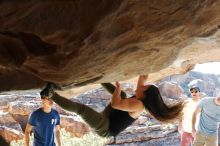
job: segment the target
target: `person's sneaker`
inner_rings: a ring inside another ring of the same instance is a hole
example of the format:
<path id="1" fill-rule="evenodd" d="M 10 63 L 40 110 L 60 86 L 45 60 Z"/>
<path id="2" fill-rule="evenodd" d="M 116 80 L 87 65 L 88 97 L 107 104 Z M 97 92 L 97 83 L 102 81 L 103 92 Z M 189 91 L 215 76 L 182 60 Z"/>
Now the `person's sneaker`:
<path id="1" fill-rule="evenodd" d="M 40 93 L 41 97 L 51 98 L 55 92 L 54 91 L 54 84 L 50 82 L 48 82 L 46 86 Z"/>

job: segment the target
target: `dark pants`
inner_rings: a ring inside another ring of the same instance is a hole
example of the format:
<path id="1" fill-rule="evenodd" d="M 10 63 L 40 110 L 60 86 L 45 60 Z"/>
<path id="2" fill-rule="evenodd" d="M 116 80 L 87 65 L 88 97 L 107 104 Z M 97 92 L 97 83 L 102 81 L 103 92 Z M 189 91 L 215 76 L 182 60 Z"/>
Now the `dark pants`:
<path id="1" fill-rule="evenodd" d="M 68 111 L 73 112 L 81 116 L 86 123 L 92 128 L 93 128 L 95 132 L 99 135 L 103 137 L 107 137 L 112 135 L 111 134 L 109 131 L 109 115 L 112 110 L 111 104 L 107 104 L 109 105 L 100 113 L 94 110 L 88 106 L 80 103 L 74 102 L 61 96 L 57 94 L 53 94 L 55 95 L 51 99 L 57 104 L 64 109 Z M 110 83 L 102 83 L 101 85 L 110 93 L 112 94 L 114 92 L 115 88 L 115 86 Z M 126 97 L 126 93 L 122 91 L 121 93 L 121 97 L 125 98 Z"/>

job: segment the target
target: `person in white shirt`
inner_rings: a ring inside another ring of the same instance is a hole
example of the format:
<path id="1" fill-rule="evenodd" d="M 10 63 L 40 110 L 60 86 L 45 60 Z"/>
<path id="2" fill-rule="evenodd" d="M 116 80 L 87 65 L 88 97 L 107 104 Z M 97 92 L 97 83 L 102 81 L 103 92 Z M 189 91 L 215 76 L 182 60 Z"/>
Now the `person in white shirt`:
<path id="1" fill-rule="evenodd" d="M 190 88 L 191 96 L 193 98 L 186 100 L 185 106 L 183 110 L 183 115 L 179 125 L 178 129 L 181 135 L 181 139 L 180 146 L 188 146 L 192 145 L 193 141 L 192 130 L 192 118 L 193 112 L 196 108 L 201 98 L 200 89 L 199 87 L 194 86 Z"/>

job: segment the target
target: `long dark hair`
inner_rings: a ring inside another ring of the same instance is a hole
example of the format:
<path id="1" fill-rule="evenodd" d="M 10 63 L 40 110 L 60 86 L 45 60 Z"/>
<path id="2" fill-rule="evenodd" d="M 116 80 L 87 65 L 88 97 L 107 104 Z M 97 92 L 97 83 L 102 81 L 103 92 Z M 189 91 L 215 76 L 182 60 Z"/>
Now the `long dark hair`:
<path id="1" fill-rule="evenodd" d="M 164 122 L 171 122 L 177 118 L 179 118 L 181 115 L 182 117 L 182 111 L 184 106 L 183 101 L 181 101 L 176 104 L 172 106 L 169 106 L 165 104 L 160 93 L 158 88 L 154 85 L 152 85 L 145 91 L 144 92 L 144 96 L 142 100 L 146 109 L 147 110 L 148 110 L 150 114 L 156 118 L 158 120 Z"/>

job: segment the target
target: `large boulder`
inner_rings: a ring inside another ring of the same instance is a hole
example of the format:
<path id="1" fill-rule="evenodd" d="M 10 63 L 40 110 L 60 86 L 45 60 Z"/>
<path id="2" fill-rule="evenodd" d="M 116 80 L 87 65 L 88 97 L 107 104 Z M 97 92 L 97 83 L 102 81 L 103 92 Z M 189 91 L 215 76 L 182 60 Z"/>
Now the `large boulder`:
<path id="1" fill-rule="evenodd" d="M 88 125 L 83 122 L 81 121 L 83 120 L 81 120 L 75 116 L 71 116 L 61 115 L 61 127 L 65 129 L 66 131 L 71 132 L 69 133 L 73 136 L 71 137 L 80 137 L 84 136 L 84 135 L 89 133 L 91 130 Z"/>
<path id="2" fill-rule="evenodd" d="M 220 61 L 219 37 L 220 1 L 216 0 L 197 1 L 183 0 L 185 1 L 162 0 L 156 0 L 152 2 L 148 0 L 128 0 L 124 1 L 120 0 L 88 0 L 66 1 L 55 0 L 53 1 L 45 1 L 31 0 L 29 1 L 1 1 L 0 6 L 0 82 L 5 84 L 0 84 L 0 91 L 8 91 L 14 89 L 29 89 L 42 87 L 48 81 L 54 82 L 58 84 L 63 88 L 84 86 L 90 84 L 125 80 L 136 76 L 140 74 L 151 74 L 149 79 L 154 82 L 172 74 L 185 73 L 194 67 L 194 64 L 206 62 Z"/>
<path id="3" fill-rule="evenodd" d="M 135 145 L 135 142 L 138 146 L 141 145 L 136 143 L 141 143 L 147 145 L 147 143 L 155 144 L 156 146 L 156 142 L 155 141 L 161 145 L 165 145 L 166 143 L 165 141 L 169 139 L 176 139 L 178 143 L 179 141 L 179 135 L 177 132 L 177 127 L 175 126 L 168 126 L 162 125 L 158 124 L 160 125 L 144 126 L 135 126 L 131 128 L 129 128 L 123 132 L 118 136 L 114 139 L 110 139 L 109 144 L 114 145 L 114 144 L 121 145 L 128 145 L 128 143 L 133 143 L 130 145 Z M 175 144 L 174 141 L 169 141 L 170 144 L 173 145 Z M 176 136 L 172 135 L 175 134 Z M 153 140 L 154 142 L 150 141 Z M 156 139 L 158 140 L 155 140 Z"/>
<path id="4" fill-rule="evenodd" d="M 20 125 L 12 116 L 11 114 L 7 113 L 2 113 L 1 111 L 0 115 L 1 113 L 0 124 L 0 136 L 4 138 L 7 142 L 9 142 L 13 140 L 20 140 L 24 138 L 24 135 Z"/>
<path id="5" fill-rule="evenodd" d="M 180 85 L 170 82 L 165 81 L 165 82 L 160 83 L 158 86 L 159 89 L 162 96 L 164 96 L 168 98 L 175 99 L 179 99 L 182 95 L 184 91 L 181 87 Z"/>

